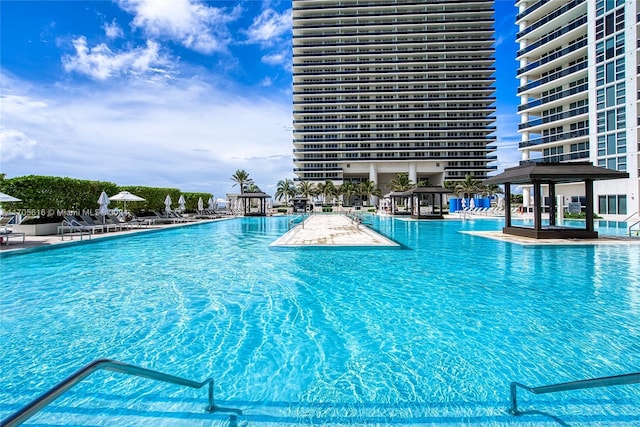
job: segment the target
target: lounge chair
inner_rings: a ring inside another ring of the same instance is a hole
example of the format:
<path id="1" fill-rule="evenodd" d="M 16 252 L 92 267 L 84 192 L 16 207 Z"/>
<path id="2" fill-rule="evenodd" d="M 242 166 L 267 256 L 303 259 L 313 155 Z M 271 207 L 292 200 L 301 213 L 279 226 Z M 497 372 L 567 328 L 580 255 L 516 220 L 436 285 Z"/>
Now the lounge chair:
<path id="1" fill-rule="evenodd" d="M 125 221 L 120 220 L 119 216 L 105 215 L 105 220 L 112 224 L 116 225 L 121 230 L 128 229 L 132 228 L 132 224 L 129 223 Z"/>
<path id="2" fill-rule="evenodd" d="M 170 223 L 174 224 L 183 221 L 180 221 L 176 218 L 173 217 L 163 216 L 158 212 L 157 211 L 153 211 L 155 217 L 151 217 L 155 220 L 156 223 L 161 223 L 166 224 Z"/>
<path id="3" fill-rule="evenodd" d="M 174 211 L 172 211 L 168 213 L 169 217 L 177 219 L 180 222 L 190 222 L 197 221 L 197 219 L 188 217 L 181 214 L 181 213 Z"/>
<path id="4" fill-rule="evenodd" d="M 61 225 L 58 228 L 58 234 L 64 234 L 65 231 L 72 233 L 77 232 L 81 233 L 86 232 L 93 234 L 98 230 L 103 230 L 103 227 L 97 227 L 88 225 L 72 215 L 65 215 Z"/>
<path id="5" fill-rule="evenodd" d="M 24 245 L 25 241 L 25 233 L 23 232 L 15 232 L 10 228 L 12 227 L 3 226 L 5 227 L 0 228 L 0 245 L 5 244 L 5 245 L 9 245 L 9 239 L 15 237 L 22 237 L 22 242 Z"/>
<path id="6" fill-rule="evenodd" d="M 94 227 L 100 227 L 102 232 L 107 231 L 121 229 L 119 228 L 121 227 L 111 223 L 100 223 L 95 221 L 91 216 L 87 215 L 80 215 L 81 219 L 83 220 L 83 224 Z"/>

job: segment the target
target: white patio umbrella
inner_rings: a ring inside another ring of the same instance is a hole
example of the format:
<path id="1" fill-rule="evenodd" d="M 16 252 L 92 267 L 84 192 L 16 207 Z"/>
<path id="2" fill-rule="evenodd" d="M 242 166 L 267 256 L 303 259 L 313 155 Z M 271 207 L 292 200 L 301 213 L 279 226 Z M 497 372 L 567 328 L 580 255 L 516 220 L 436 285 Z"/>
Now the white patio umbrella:
<path id="1" fill-rule="evenodd" d="M 203 197 L 199 197 L 197 204 L 197 208 L 199 212 L 202 212 L 204 209 L 204 204 L 202 198 Z"/>
<path id="2" fill-rule="evenodd" d="M 123 201 L 123 209 L 126 213 L 126 202 L 129 201 L 145 201 L 145 199 L 141 197 L 135 195 L 127 191 L 121 191 L 121 192 L 113 196 L 109 197 L 110 202 L 111 201 Z"/>
<path id="3" fill-rule="evenodd" d="M 102 192 L 97 202 L 99 204 L 99 208 L 98 213 L 102 216 L 103 222 L 105 217 L 108 212 L 109 197 L 108 196 L 105 191 L 102 191 Z"/>
<path id="4" fill-rule="evenodd" d="M 171 208 L 172 200 L 170 196 L 171 195 L 167 195 L 164 202 L 165 206 L 165 210 L 168 214 L 169 213 L 171 212 Z"/>
<path id="5" fill-rule="evenodd" d="M 12 196 L 0 192 L 0 202 L 17 202 L 22 200 Z M 0 208 L 0 214 L 3 214 L 3 211 L 1 207 Z M 17 216 L 20 217 L 20 215 Z"/>
<path id="6" fill-rule="evenodd" d="M 461 205 L 463 211 L 466 207 L 466 200 L 463 196 L 461 200 Z"/>
<path id="7" fill-rule="evenodd" d="M 213 210 L 215 209 L 214 205 L 214 201 L 212 197 L 211 196 L 208 200 L 208 209 Z"/>
<path id="8" fill-rule="evenodd" d="M 22 200 L 20 199 L 16 198 L 7 194 L 0 192 L 0 202 L 17 202 Z"/>
<path id="9" fill-rule="evenodd" d="M 470 209 L 474 209 L 475 207 L 475 202 L 473 198 L 470 198 L 470 202 L 469 205 Z"/>
<path id="10" fill-rule="evenodd" d="M 186 202 L 184 196 L 182 195 L 180 195 L 178 202 L 180 211 L 182 212 L 185 211 L 185 206 Z"/>

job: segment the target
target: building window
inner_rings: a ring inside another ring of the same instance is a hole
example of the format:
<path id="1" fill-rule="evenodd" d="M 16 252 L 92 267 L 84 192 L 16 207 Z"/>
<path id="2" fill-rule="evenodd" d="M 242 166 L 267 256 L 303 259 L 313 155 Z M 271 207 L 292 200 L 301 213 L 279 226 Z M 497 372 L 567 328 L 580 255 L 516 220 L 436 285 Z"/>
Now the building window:
<path id="1" fill-rule="evenodd" d="M 599 195 L 598 198 L 598 214 L 610 214 L 627 215 L 627 202 L 626 195 Z"/>

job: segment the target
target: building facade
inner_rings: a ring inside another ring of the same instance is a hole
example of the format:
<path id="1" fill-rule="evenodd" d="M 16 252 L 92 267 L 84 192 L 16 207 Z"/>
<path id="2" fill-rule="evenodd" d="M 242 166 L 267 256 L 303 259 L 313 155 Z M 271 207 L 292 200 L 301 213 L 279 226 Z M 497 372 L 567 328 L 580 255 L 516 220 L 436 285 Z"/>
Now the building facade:
<path id="1" fill-rule="evenodd" d="M 384 194 L 389 191 L 388 183 L 399 173 L 407 173 L 413 183 L 425 181 L 432 185 L 442 185 L 444 181 L 463 180 L 467 174 L 481 180 L 497 167 L 488 164 L 496 159 L 490 153 L 495 150 L 494 103 L 494 9 L 492 0 L 446 0 L 438 1 L 376 0 L 293 0 L 293 61 L 294 171 L 300 181 L 323 182 L 330 179 L 335 183 L 373 181 Z"/>
<path id="2" fill-rule="evenodd" d="M 518 91 L 521 101 L 519 106 L 522 160 L 553 162 L 589 161 L 594 165 L 629 173 L 629 179 L 595 182 L 594 191 L 596 213 L 606 218 L 621 220 L 640 211 L 639 147 L 640 143 L 640 105 L 638 97 L 640 85 L 640 3 L 636 0 L 521 0 L 516 2 L 519 9 L 517 17 L 519 50 L 517 55 L 520 65 L 518 76 L 520 83 Z M 584 201 L 583 186 L 567 185 L 558 189 L 566 203 Z M 529 204 L 530 192 L 526 187 L 523 192 L 525 205 Z"/>

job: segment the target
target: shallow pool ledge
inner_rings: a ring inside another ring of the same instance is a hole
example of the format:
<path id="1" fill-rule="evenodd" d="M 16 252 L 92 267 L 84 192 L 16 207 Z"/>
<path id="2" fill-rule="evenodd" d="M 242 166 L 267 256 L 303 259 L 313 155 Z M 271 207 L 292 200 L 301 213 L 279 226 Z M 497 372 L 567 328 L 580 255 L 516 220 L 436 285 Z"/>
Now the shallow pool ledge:
<path id="1" fill-rule="evenodd" d="M 382 248 L 386 249 L 395 248 L 400 249 L 401 245 L 385 237 L 362 224 L 356 224 L 344 215 L 325 215 L 320 214 L 311 216 L 269 245 L 270 248 L 302 248 L 306 247 L 315 248 Z"/>
<path id="2" fill-rule="evenodd" d="M 600 236 L 596 239 L 577 239 L 573 238 L 561 239 L 537 239 L 528 237 L 506 234 L 501 231 L 458 231 L 461 233 L 512 243 L 519 244 L 525 246 L 574 246 L 597 245 L 635 245 L 640 246 L 640 239 L 630 237 Z"/>

